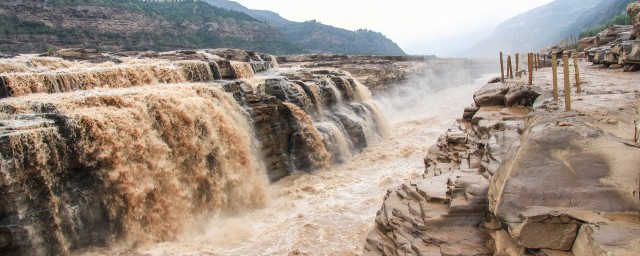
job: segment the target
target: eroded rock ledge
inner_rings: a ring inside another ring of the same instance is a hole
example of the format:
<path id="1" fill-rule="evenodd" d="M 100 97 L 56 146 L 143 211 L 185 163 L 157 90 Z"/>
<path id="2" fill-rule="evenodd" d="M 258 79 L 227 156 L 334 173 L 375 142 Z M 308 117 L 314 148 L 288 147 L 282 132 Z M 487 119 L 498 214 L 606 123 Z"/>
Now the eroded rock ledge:
<path id="1" fill-rule="evenodd" d="M 574 111 L 564 113 L 562 103 L 551 100 L 549 83 L 550 70 L 543 69 L 536 76 L 536 86 L 528 87 L 520 80 L 486 85 L 474 94 L 475 106 L 464 109 L 464 118 L 452 125 L 430 149 L 425 159 L 426 170 L 422 178 L 404 184 L 387 192 L 382 207 L 375 218 L 375 227 L 368 236 L 363 255 L 634 255 L 640 251 L 640 201 L 638 190 L 640 149 L 637 143 L 638 91 L 632 82 L 639 77 L 634 73 L 624 77 L 582 64 L 585 91 L 574 98 Z M 612 76 L 607 87 L 603 87 L 601 77 Z"/>

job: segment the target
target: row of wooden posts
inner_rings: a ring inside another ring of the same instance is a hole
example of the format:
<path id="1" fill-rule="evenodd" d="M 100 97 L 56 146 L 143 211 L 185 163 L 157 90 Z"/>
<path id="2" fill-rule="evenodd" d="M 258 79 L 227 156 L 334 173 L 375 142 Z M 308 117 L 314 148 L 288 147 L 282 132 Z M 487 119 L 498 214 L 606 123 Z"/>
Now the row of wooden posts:
<path id="1" fill-rule="evenodd" d="M 571 111 L 571 96 L 569 66 L 569 52 L 564 51 L 562 57 L 564 78 L 565 108 L 566 111 Z M 533 85 L 533 72 L 541 68 L 547 67 L 547 56 L 543 54 L 541 63 L 540 53 L 528 53 L 528 67 L 528 85 Z M 500 54 L 501 82 L 505 83 L 505 77 L 512 79 L 514 78 L 513 67 L 510 54 L 507 57 L 506 77 L 505 74 L 503 54 L 501 51 Z M 551 62 L 553 78 L 553 96 L 555 101 L 559 99 L 557 75 L 557 52 L 553 52 Z M 581 93 L 581 84 L 580 80 L 577 53 L 574 51 L 572 55 L 575 72 L 575 80 L 577 89 L 577 93 Z M 517 77 L 521 77 L 522 72 L 519 69 L 519 54 L 515 53 L 515 71 Z"/>

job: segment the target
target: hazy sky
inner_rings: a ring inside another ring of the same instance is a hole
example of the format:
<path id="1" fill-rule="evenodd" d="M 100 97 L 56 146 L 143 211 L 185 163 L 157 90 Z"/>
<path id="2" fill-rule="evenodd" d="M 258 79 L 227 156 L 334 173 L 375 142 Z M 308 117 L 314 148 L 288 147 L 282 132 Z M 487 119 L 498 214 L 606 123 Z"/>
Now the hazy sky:
<path id="1" fill-rule="evenodd" d="M 481 40 L 499 23 L 526 11 L 553 1 L 553 0 L 378 0 L 234 0 L 249 8 L 275 11 L 285 18 L 296 21 L 304 21 L 315 19 L 322 23 L 351 30 L 363 28 L 371 29 L 382 33 L 400 45 L 409 54 L 437 54 L 441 56 L 448 56 L 471 46 Z"/>

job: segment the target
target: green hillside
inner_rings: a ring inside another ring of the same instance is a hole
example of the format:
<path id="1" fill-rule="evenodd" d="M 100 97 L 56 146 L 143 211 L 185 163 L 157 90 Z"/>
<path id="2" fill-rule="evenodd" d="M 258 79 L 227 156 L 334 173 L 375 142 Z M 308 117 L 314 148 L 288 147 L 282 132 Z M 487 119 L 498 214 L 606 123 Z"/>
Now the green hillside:
<path id="1" fill-rule="evenodd" d="M 89 47 L 107 50 L 172 50 L 176 49 L 233 47 L 280 54 L 291 53 L 298 53 L 304 50 L 293 45 L 275 28 L 244 13 L 215 7 L 203 2 L 153 3 L 124 0 L 47 0 L 43 1 L 29 0 L 0 0 L 0 8 L 5 9 L 5 14 L 0 16 L 0 50 L 7 52 L 40 52 L 51 47 Z M 104 19 L 108 22 L 112 22 L 122 27 L 111 27 L 100 24 L 104 22 L 95 18 Z M 55 23 L 63 19 L 79 21 L 77 24 Z"/>

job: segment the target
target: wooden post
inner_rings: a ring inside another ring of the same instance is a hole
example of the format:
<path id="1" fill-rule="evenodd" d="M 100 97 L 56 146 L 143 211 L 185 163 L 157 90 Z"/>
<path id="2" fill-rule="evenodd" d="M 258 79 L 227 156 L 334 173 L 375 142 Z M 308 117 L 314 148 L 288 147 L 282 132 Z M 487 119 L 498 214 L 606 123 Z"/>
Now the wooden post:
<path id="1" fill-rule="evenodd" d="M 509 73 L 509 67 L 508 58 L 507 58 L 505 70 L 505 79 L 508 79 L 510 74 Z"/>
<path id="2" fill-rule="evenodd" d="M 558 99 L 558 90 L 557 71 L 557 54 L 556 52 L 552 52 L 552 60 L 553 86 L 553 96 L 555 101 L 559 100 Z"/>
<path id="3" fill-rule="evenodd" d="M 538 64 L 536 60 L 535 59 L 536 54 L 534 53 L 532 53 L 532 58 L 534 69 L 536 72 L 538 68 Z"/>
<path id="4" fill-rule="evenodd" d="M 575 71 L 575 76 L 577 91 L 579 94 L 581 91 L 581 85 L 579 73 L 579 69 L 577 56 L 577 52 L 574 52 L 573 55 L 573 59 Z"/>
<path id="5" fill-rule="evenodd" d="M 519 53 L 516 53 L 515 56 L 515 70 L 516 74 L 518 74 L 519 68 Z"/>
<path id="6" fill-rule="evenodd" d="M 506 78 L 510 78 L 511 76 L 511 55 L 507 55 L 507 73 Z"/>
<path id="7" fill-rule="evenodd" d="M 528 74 L 529 76 L 528 85 L 532 85 L 533 79 L 533 53 L 529 53 L 528 56 Z"/>
<path id="8" fill-rule="evenodd" d="M 547 65 L 546 67 L 547 62 L 547 58 L 546 60 L 547 55 L 543 55 L 543 68 L 544 66 L 546 69 Z"/>
<path id="9" fill-rule="evenodd" d="M 509 78 L 512 79 L 514 78 L 513 71 L 513 67 L 511 59 L 511 58 L 510 54 L 507 59 L 509 72 Z"/>
<path id="10" fill-rule="evenodd" d="M 569 69 L 569 62 L 568 60 L 569 56 L 567 51 L 564 51 L 563 53 L 564 83 L 565 104 L 565 111 L 571 111 L 571 95 Z"/>
<path id="11" fill-rule="evenodd" d="M 503 54 L 504 53 L 500 52 L 500 61 L 501 77 L 501 81 L 504 82 L 505 80 L 504 67 L 503 58 Z"/>

